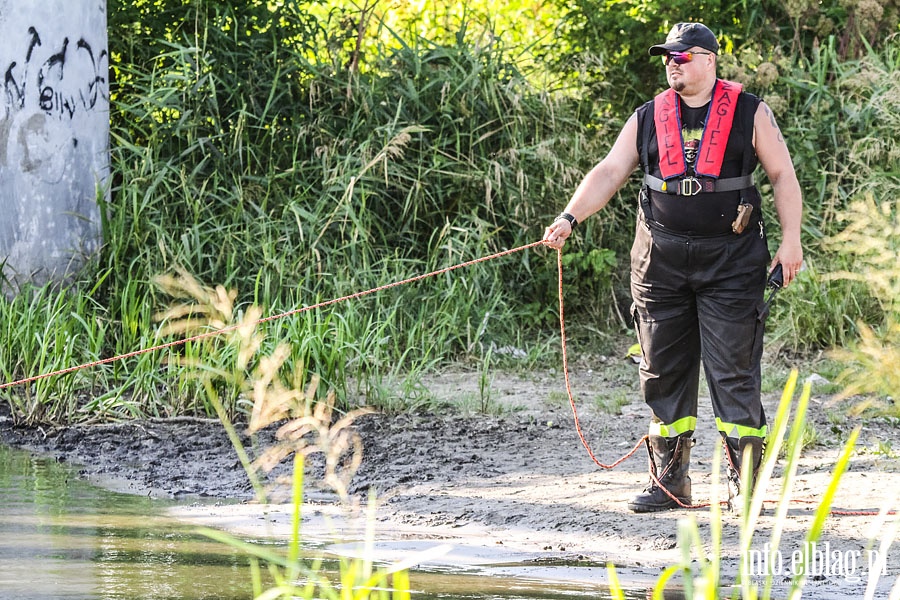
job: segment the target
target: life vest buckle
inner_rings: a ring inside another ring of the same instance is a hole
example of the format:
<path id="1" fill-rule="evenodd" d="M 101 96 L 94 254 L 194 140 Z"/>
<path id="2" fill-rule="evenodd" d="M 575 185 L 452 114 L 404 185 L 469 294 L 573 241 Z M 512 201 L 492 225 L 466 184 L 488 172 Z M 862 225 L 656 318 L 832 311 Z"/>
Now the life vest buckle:
<path id="1" fill-rule="evenodd" d="M 699 194 L 703 189 L 702 183 L 695 177 L 691 176 L 680 180 L 678 184 L 678 194 L 684 196 L 693 196 Z"/>

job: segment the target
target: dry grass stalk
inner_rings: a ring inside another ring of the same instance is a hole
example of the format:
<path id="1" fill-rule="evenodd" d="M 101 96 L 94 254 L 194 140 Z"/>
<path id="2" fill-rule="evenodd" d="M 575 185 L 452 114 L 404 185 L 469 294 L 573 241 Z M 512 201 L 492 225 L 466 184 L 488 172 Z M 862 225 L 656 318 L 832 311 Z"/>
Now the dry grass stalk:
<path id="1" fill-rule="evenodd" d="M 252 464 L 254 471 L 270 472 L 280 463 L 295 453 L 306 457 L 320 452 L 325 458 L 324 483 L 346 499 L 350 482 L 361 464 L 363 453 L 361 437 L 352 427 L 355 418 L 370 411 L 364 409 L 354 410 L 336 419 L 334 392 L 329 392 L 324 400 L 317 397 L 321 377 L 313 373 L 307 386 L 303 389 L 304 373 L 290 368 L 291 346 L 282 342 L 268 355 L 263 353 L 265 337 L 258 328 L 262 312 L 260 307 L 252 306 L 233 324 L 236 290 L 226 291 L 223 286 L 209 287 L 203 285 L 183 269 L 176 274 L 158 276 L 155 281 L 161 290 L 182 301 L 157 314 L 157 318 L 164 323 L 160 335 L 186 334 L 213 329 L 232 328 L 227 339 L 237 351 L 234 365 L 229 372 L 223 369 L 203 369 L 201 364 L 194 364 L 197 377 L 208 377 L 214 372 L 225 377 L 228 384 L 239 388 L 241 394 L 253 401 L 246 433 L 252 435 L 277 424 L 276 444 L 262 450 Z M 252 372 L 246 372 L 255 363 Z"/>

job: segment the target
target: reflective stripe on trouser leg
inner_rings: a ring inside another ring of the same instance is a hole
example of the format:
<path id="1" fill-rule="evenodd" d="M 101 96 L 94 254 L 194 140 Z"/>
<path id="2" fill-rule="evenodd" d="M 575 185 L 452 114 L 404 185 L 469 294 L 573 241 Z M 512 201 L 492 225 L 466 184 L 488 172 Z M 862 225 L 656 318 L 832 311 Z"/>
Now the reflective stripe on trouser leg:
<path id="1" fill-rule="evenodd" d="M 737 424 L 724 422 L 718 416 L 716 419 L 717 428 L 721 435 L 727 438 L 739 439 L 745 437 L 753 437 L 766 438 L 767 434 L 767 425 L 763 423 L 762 427 L 756 428 L 748 427 Z"/>
<path id="2" fill-rule="evenodd" d="M 695 432 L 697 418 L 693 416 L 688 416 L 671 423 L 663 423 L 654 418 L 650 425 L 649 434 L 670 438 Z"/>

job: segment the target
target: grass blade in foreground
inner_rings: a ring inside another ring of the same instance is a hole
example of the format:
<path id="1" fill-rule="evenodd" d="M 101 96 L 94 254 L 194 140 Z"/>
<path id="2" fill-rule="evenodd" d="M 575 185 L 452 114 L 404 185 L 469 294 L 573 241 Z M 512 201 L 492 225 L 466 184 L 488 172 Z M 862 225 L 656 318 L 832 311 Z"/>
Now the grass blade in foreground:
<path id="1" fill-rule="evenodd" d="M 856 427 L 852 432 L 835 466 L 831 480 L 816 511 L 813 523 L 807 536 L 800 571 L 793 576 L 789 599 L 793 600 L 800 598 L 803 586 L 806 581 L 806 574 L 812 548 L 812 543 L 818 540 L 821 534 L 824 524 L 830 513 L 832 503 L 841 477 L 846 470 L 860 433 L 860 428 Z"/>

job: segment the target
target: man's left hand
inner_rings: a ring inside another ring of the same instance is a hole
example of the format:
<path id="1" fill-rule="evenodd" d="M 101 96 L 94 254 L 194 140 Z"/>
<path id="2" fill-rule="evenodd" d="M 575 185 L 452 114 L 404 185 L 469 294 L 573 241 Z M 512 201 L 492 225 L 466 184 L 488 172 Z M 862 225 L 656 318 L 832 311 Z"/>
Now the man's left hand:
<path id="1" fill-rule="evenodd" d="M 803 260 L 803 252 L 800 243 L 788 243 L 782 242 L 775 255 L 770 266 L 770 270 L 780 263 L 782 265 L 784 281 L 784 287 L 788 286 L 795 278 L 801 268 Z"/>

